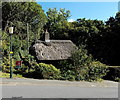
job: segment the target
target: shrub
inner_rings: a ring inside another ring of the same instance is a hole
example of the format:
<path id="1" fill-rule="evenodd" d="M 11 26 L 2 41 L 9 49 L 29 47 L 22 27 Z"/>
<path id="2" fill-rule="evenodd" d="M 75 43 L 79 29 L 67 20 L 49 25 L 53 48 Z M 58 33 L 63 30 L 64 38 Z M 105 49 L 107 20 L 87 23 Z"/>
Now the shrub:
<path id="1" fill-rule="evenodd" d="M 63 79 L 72 80 L 70 79 L 75 80 L 85 80 L 86 78 L 86 76 L 88 72 L 88 67 L 91 62 L 92 62 L 92 58 L 90 54 L 89 56 L 87 53 L 87 50 L 82 47 L 79 48 L 79 49 L 73 52 L 71 58 L 68 60 L 62 61 L 60 64 L 62 68 L 61 67 L 61 71 L 63 75 L 61 75 L 65 78 Z"/>
<path id="2" fill-rule="evenodd" d="M 35 72 L 40 76 L 38 77 L 43 77 L 45 79 L 59 79 L 60 75 L 60 70 L 58 69 L 54 66 L 50 64 L 40 63 L 36 65 L 35 68 Z"/>
<path id="3" fill-rule="evenodd" d="M 89 56 L 86 49 L 83 48 L 85 47 L 80 47 L 80 48 L 72 53 L 71 60 L 73 67 L 80 68 L 85 66 L 92 62 L 92 57 L 90 54 Z"/>
<path id="4" fill-rule="evenodd" d="M 101 80 L 102 77 L 106 75 L 109 70 L 108 69 L 106 65 L 101 63 L 102 62 L 97 61 L 93 61 L 90 65 L 89 67 L 88 78 L 87 76 L 88 79 L 86 80 L 92 81 L 93 80 L 97 80 L 95 81 Z"/>
<path id="5" fill-rule="evenodd" d="M 61 75 L 61 79 L 64 80 L 75 81 L 75 72 L 71 70 L 66 70 L 68 71 L 64 70 Z"/>
<path id="6" fill-rule="evenodd" d="M 105 77 L 104 75 L 104 79 L 115 81 L 120 82 L 120 66 L 108 66 L 109 71 Z"/>
<path id="7" fill-rule="evenodd" d="M 79 49 L 72 53 L 72 58 L 71 56 L 70 60 L 66 60 L 61 62 L 60 65 L 62 67 L 61 70 L 62 75 L 62 79 L 71 80 L 83 80 L 90 81 L 97 80 L 95 81 L 101 80 L 102 77 L 105 76 L 108 71 L 108 70 L 106 66 L 106 65 L 103 64 L 98 61 L 94 61 L 92 57 L 92 56 L 87 54 L 87 50 L 83 49 L 85 48 L 80 47 Z"/>
<path id="8" fill-rule="evenodd" d="M 2 64 L 1 63 L 2 69 L 2 71 L 5 72 L 10 72 L 10 59 L 6 57 L 3 57 Z M 13 70 L 15 66 L 15 61 L 16 60 L 12 59 L 12 66 Z"/>

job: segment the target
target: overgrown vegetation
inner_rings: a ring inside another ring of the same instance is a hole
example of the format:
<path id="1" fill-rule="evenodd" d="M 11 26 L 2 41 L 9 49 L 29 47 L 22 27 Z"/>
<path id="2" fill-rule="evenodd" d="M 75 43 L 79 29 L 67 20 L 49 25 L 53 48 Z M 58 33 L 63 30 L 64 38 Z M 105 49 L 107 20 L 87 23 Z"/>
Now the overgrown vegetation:
<path id="1" fill-rule="evenodd" d="M 34 64 L 34 69 L 27 73 L 25 73 L 25 76 L 28 77 L 42 79 L 59 79 L 60 75 L 60 70 L 56 68 L 56 67 L 51 64 L 39 63 L 40 64 L 36 64 L 38 63 Z"/>
<path id="2" fill-rule="evenodd" d="M 101 80 L 102 77 L 105 76 L 108 71 L 106 65 L 103 64 L 98 61 L 94 61 L 91 55 L 88 55 L 86 50 L 85 49 L 80 47 L 78 51 L 77 49 L 72 55 L 71 59 L 64 61 L 62 61 L 60 65 L 62 65 L 61 70 L 62 74 L 62 78 L 64 79 L 71 80 L 81 80 L 92 81 L 97 80 L 95 81 Z"/>
<path id="3" fill-rule="evenodd" d="M 42 7 L 35 2 L 3 2 L 2 7 L 2 29 L 0 32 L 0 36 L 2 36 L 0 42 L 1 51 L 2 59 L 1 64 L 3 72 L 5 72 L 9 73 L 10 63 L 9 53 L 10 41 L 9 37 L 8 28 L 10 26 L 14 26 L 14 33 L 12 36 L 13 59 L 13 72 L 25 76 L 25 77 L 49 79 L 76 80 L 96 81 L 101 80 L 101 78 L 105 76 L 108 72 L 107 66 L 110 65 L 120 65 L 119 59 L 118 59 L 120 55 L 120 50 L 118 47 L 120 44 L 119 39 L 120 41 L 120 12 L 116 13 L 116 17 L 111 17 L 105 22 L 98 20 L 93 20 L 82 18 L 83 19 L 80 18 L 73 22 L 69 22 L 67 21 L 70 16 L 70 11 L 68 10 L 63 9 L 57 10 L 56 8 L 52 9 L 49 9 L 45 15 L 44 10 L 43 12 Z M 70 59 L 61 61 L 58 63 L 57 60 L 55 65 L 50 64 L 40 63 L 36 61 L 35 57 L 31 56 L 29 52 L 29 47 L 34 44 L 36 40 L 41 39 L 43 39 L 44 28 L 47 28 L 51 35 L 52 40 L 53 39 L 68 39 L 72 40 L 78 47 L 78 50 L 74 51 Z M 15 69 L 16 65 L 15 64 L 16 61 L 22 61 L 22 67 L 19 69 Z M 114 75 L 117 81 L 119 80 L 120 76 L 117 74 Z M 106 64 L 101 64 L 104 63 Z"/>

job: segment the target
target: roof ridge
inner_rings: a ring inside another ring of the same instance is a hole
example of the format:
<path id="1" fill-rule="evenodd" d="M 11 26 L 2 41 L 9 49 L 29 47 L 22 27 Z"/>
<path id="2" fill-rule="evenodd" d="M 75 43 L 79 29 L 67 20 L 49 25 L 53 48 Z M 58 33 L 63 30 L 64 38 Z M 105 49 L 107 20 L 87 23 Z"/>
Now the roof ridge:
<path id="1" fill-rule="evenodd" d="M 50 42 L 73 42 L 70 40 L 50 40 Z M 35 42 L 42 42 L 42 43 L 47 41 L 36 40 L 38 41 Z"/>

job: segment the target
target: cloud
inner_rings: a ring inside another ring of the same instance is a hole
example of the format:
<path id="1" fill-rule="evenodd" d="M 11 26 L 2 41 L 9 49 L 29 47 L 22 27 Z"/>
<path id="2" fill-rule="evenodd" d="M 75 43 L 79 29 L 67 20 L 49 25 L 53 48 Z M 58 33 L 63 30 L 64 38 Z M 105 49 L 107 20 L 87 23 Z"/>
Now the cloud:
<path id="1" fill-rule="evenodd" d="M 68 19 L 68 22 L 74 22 L 76 20 L 72 19 Z"/>

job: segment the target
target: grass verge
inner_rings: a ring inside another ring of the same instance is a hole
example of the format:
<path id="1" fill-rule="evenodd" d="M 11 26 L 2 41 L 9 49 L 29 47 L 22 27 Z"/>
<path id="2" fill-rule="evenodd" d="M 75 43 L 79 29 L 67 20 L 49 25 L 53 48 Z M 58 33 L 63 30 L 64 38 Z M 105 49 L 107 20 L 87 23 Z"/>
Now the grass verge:
<path id="1" fill-rule="evenodd" d="M 9 78 L 10 77 L 10 73 L 5 73 L 0 71 L 0 78 Z M 16 78 L 25 78 L 21 75 L 19 74 L 15 75 L 17 74 L 13 74 L 13 77 Z"/>

